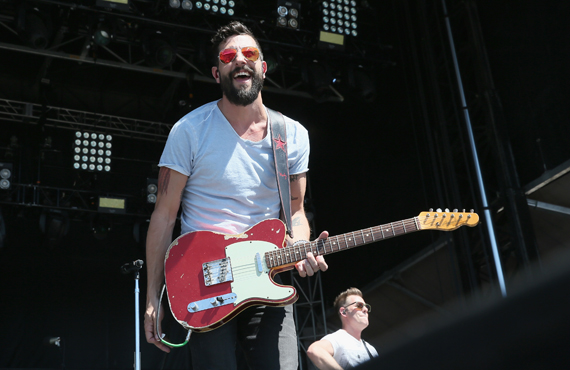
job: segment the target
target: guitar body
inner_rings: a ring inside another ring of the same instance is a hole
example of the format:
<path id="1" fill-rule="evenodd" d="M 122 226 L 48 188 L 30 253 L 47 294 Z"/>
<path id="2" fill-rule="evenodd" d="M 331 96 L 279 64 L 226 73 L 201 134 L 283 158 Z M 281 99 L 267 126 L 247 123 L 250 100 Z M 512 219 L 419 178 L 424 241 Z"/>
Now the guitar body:
<path id="1" fill-rule="evenodd" d="M 294 303 L 298 298 L 295 288 L 278 284 L 273 281 L 274 274 L 292 268 L 293 264 L 278 268 L 269 268 L 264 257 L 267 252 L 283 248 L 286 234 L 285 224 L 277 219 L 270 219 L 260 222 L 242 234 L 230 235 L 207 231 L 190 232 L 179 237 L 170 245 L 165 258 L 165 277 L 169 303 L 173 315 L 178 322 L 186 328 L 198 332 L 202 332 L 212 330 L 224 324 L 248 307 L 258 305 L 282 306 Z"/>

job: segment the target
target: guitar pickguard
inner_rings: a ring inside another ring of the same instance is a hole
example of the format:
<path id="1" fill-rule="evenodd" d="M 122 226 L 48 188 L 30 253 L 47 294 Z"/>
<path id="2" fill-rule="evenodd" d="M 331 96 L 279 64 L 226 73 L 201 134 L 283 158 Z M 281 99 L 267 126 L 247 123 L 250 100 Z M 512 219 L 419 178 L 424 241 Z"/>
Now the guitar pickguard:
<path id="1" fill-rule="evenodd" d="M 255 256 L 262 255 L 268 251 L 278 249 L 276 245 L 263 241 L 244 241 L 232 244 L 226 247 L 226 254 L 232 261 L 232 266 L 234 279 L 231 285 L 232 292 L 237 295 L 235 305 L 250 299 L 265 299 L 275 301 L 280 301 L 294 294 L 294 290 L 290 287 L 277 285 L 269 278 L 270 270 L 265 263 L 264 259 L 259 259 Z"/>

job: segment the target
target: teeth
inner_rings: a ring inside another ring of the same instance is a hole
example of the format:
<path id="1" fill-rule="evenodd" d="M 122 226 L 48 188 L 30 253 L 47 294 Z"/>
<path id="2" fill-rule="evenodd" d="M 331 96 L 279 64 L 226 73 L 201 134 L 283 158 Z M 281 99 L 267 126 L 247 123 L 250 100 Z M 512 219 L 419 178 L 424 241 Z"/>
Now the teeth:
<path id="1" fill-rule="evenodd" d="M 248 77 L 250 76 L 249 73 L 244 72 L 240 72 L 236 74 L 235 77 Z"/>

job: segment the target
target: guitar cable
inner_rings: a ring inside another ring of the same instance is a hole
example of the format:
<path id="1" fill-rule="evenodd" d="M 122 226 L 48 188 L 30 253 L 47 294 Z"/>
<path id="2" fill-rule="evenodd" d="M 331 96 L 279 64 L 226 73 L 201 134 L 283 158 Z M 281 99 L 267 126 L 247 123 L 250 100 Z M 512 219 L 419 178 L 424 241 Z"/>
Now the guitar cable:
<path id="1" fill-rule="evenodd" d="M 161 304 L 163 298 L 163 294 L 166 289 L 166 284 L 164 284 L 160 295 L 159 303 L 157 311 L 157 315 L 155 320 L 156 328 L 156 333 L 157 333 L 159 337 L 161 342 L 168 346 L 172 348 L 178 348 L 182 347 L 188 343 L 192 332 L 191 329 L 188 329 L 188 333 L 186 337 L 184 342 L 179 344 L 174 344 L 167 341 L 163 339 L 163 334 L 159 332 L 158 323 L 159 323 Z"/>

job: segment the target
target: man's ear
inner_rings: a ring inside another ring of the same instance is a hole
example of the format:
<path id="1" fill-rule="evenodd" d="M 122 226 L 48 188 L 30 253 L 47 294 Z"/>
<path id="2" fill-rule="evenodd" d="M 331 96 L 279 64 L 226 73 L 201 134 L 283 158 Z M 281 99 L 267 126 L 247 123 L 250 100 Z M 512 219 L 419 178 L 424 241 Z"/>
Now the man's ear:
<path id="1" fill-rule="evenodd" d="M 220 82 L 219 77 L 219 71 L 218 67 L 214 67 L 216 66 L 212 67 L 212 74 L 215 79 L 218 83 Z"/>

